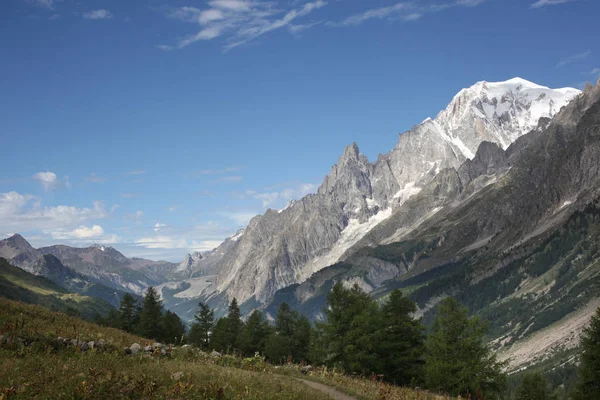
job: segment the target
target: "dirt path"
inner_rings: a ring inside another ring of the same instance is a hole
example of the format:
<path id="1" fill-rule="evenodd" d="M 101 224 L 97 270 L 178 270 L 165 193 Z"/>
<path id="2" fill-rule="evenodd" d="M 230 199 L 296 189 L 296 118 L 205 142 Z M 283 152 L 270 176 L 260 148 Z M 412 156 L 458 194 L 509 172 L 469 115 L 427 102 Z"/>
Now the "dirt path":
<path id="1" fill-rule="evenodd" d="M 298 379 L 312 388 L 318 390 L 336 400 L 356 400 L 356 398 L 352 397 L 341 392 L 333 388 L 317 382 L 302 379 Z"/>

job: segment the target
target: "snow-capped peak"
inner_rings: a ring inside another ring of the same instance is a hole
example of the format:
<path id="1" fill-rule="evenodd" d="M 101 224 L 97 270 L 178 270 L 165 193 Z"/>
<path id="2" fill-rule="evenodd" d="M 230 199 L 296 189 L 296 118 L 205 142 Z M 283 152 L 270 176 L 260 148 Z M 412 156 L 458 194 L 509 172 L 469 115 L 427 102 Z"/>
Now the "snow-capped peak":
<path id="1" fill-rule="evenodd" d="M 468 88 L 462 89 L 453 99 L 446 109 L 439 113 L 435 119 L 451 141 L 458 139 L 468 148 L 469 152 L 459 149 L 466 158 L 470 158 L 476 151 L 481 139 L 496 142 L 505 149 L 519 137 L 536 128 L 540 118 L 551 118 L 564 106 L 580 93 L 578 89 L 570 88 L 551 89 L 518 77 L 500 82 L 493 82 L 481 81 Z"/>
<path id="2" fill-rule="evenodd" d="M 245 231 L 245 229 L 241 229 L 234 235 L 229 238 L 230 240 L 235 242 L 241 238 Z"/>

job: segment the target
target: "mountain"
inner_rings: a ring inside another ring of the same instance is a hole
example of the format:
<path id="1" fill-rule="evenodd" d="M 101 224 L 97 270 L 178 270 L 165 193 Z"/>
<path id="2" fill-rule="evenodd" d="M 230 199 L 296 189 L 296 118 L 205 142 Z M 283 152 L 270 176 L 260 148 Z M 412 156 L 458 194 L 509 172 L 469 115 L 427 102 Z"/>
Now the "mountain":
<path id="1" fill-rule="evenodd" d="M 78 275 L 79 279 L 83 279 L 87 282 L 112 288 L 111 292 L 129 292 L 141 295 L 149 285 L 157 285 L 169 280 L 169 275 L 176 266 L 175 264 L 163 261 L 153 261 L 137 258 L 129 259 L 112 247 L 95 244 L 89 247 L 79 248 L 61 245 L 52 246 L 35 249 L 21 236 L 17 234 L 0 241 L 0 256 L 7 259 L 14 265 L 34 274 L 43 275 L 40 270 L 36 270 L 36 263 L 45 255 L 51 255 L 57 258 L 62 265 Z"/>
<path id="2" fill-rule="evenodd" d="M 499 145 L 483 142 L 473 159 L 465 161 L 458 169 L 450 168 L 442 171 L 416 195 L 394 210 L 392 215 L 369 232 L 337 263 L 316 273 L 307 280 L 278 291 L 266 309 L 272 314 L 283 300 L 315 319 L 320 318 L 326 295 L 333 284 L 339 281 L 348 286 L 356 284 L 376 298 L 385 298 L 390 291 L 399 288 L 418 304 L 420 314 L 427 323 L 433 319 L 433 307 L 446 296 L 454 296 L 471 311 L 490 321 L 492 343 L 502 359 L 510 359 L 510 369 L 515 371 L 534 363 L 549 362 L 551 368 L 572 364 L 581 330 L 600 303 L 600 121 L 600 82 L 594 87 L 590 86 L 541 128 L 519 138 L 504 151 Z"/>
<path id="3" fill-rule="evenodd" d="M 461 90 L 435 119 L 427 119 L 407 132 L 400 135 L 396 147 L 372 163 L 360 153 L 356 143 L 348 146 L 316 192 L 292 203 L 284 210 L 267 210 L 266 214 L 253 218 L 242 234 L 232 243 L 226 243 L 214 251 L 222 255 L 215 267 L 216 275 L 209 284 L 206 282 L 194 296 L 215 305 L 221 305 L 233 296 L 250 308 L 267 303 L 278 290 L 303 282 L 319 271 L 343 259 L 369 232 L 388 219 L 412 197 L 422 192 L 426 193 L 453 189 L 449 169 L 458 170 L 465 162 L 474 158 L 481 143 L 485 141 L 496 144 L 502 152 L 515 140 L 531 130 L 542 126 L 580 92 L 574 88 L 550 89 L 518 78 L 503 82 L 480 82 L 469 88 Z M 473 160 L 475 164 L 463 168 L 461 172 L 464 176 L 478 173 L 478 160 Z M 493 157 L 496 150 L 489 146 L 490 154 L 481 154 L 480 157 Z M 186 299 L 194 295 L 185 284 L 181 290 L 187 292 Z M 177 290 L 172 284 L 169 289 Z"/>
<path id="4" fill-rule="evenodd" d="M 102 300 L 88 296 L 83 296 L 72 293 L 48 279 L 42 276 L 37 276 L 11 265 L 4 258 L 0 258 L 0 296 L 13 300 L 17 300 L 27 303 L 42 305 L 56 311 L 60 311 L 70 313 L 76 313 L 82 317 L 89 320 L 93 319 L 95 315 L 106 315 L 112 308 L 110 304 Z"/>

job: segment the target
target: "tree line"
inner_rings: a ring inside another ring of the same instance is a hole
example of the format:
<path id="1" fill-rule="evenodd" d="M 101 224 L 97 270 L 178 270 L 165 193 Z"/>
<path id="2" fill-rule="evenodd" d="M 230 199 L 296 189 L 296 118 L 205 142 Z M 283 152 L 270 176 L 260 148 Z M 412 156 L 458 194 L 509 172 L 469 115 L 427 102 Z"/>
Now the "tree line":
<path id="1" fill-rule="evenodd" d="M 398 290 L 394 291 L 383 301 L 376 301 L 358 287 L 347 288 L 338 282 L 327 295 L 328 307 L 324 309 L 324 321 L 312 325 L 306 317 L 282 303 L 273 322 L 268 320 L 256 309 L 244 322 L 237 300 L 233 299 L 229 305 L 227 315 L 216 320 L 214 310 L 201 302 L 187 335 L 184 325 L 175 313 L 164 311 L 155 288 L 149 288 L 141 305 L 130 295 L 124 297 L 118 310 L 110 319 L 113 326 L 149 338 L 169 343 L 188 343 L 206 351 L 215 351 L 249 357 L 259 354 L 274 364 L 295 363 L 308 363 L 341 369 L 347 373 L 369 376 L 403 386 L 421 387 L 436 392 L 476 399 L 497 399 L 506 397 L 507 377 L 504 371 L 506 363 L 498 361 L 486 342 L 487 323 L 477 316 L 470 316 L 467 309 L 450 296 L 438 303 L 436 316 L 428 332 L 420 319 L 415 319 L 416 305 Z M 600 399 L 600 308 L 582 337 L 582 353 L 577 387 L 568 396 L 576 400 Z M 548 382 L 540 373 L 532 372 L 524 375 L 518 388 L 511 397 L 517 400 L 552 400 L 558 397 L 551 392 Z"/>
<path id="2" fill-rule="evenodd" d="M 186 331 L 186 327 L 177 314 L 168 310 L 164 310 L 163 304 L 155 288 L 149 286 L 143 299 L 140 303 L 130 294 L 124 295 L 117 310 L 113 310 L 104 318 L 96 316 L 96 322 L 103 325 L 112 327 L 150 339 L 169 344 L 179 344 L 185 342 Z"/>

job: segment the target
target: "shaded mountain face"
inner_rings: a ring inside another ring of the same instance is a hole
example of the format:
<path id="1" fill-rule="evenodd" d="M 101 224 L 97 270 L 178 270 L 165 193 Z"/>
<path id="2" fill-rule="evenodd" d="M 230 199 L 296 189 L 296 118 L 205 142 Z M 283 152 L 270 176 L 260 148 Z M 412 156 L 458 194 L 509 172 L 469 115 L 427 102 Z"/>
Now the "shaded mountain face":
<path id="1" fill-rule="evenodd" d="M 317 192 L 292 203 L 282 211 L 268 210 L 265 214 L 254 218 L 240 237 L 227 249 L 215 249 L 223 255 L 216 266 L 217 276 L 208 288 L 203 288 L 201 298 L 206 300 L 218 297 L 225 301 L 234 297 L 243 302 L 263 304 L 269 301 L 277 290 L 305 281 L 316 272 L 345 258 L 369 232 L 387 220 L 412 197 L 424 191 L 440 197 L 442 193 L 457 191 L 455 184 L 472 179 L 483 172 L 479 164 L 497 160 L 489 169 L 503 168 L 503 150 L 519 137 L 538 126 L 540 119 L 550 119 L 579 92 L 575 89 L 550 89 L 517 78 L 504 82 L 494 83 L 482 82 L 461 91 L 435 119 L 428 119 L 401 135 L 395 148 L 372 163 L 360 152 L 356 144 L 347 147 Z M 484 140 L 497 145 L 480 151 L 478 160 L 473 159 L 480 145 Z M 472 165 L 463 167 L 459 177 L 457 171 L 466 161 L 472 159 Z M 432 208 L 412 203 L 424 212 Z M 485 178 L 476 183 L 483 187 Z"/>
<path id="2" fill-rule="evenodd" d="M 112 247 L 97 245 L 84 248 L 77 248 L 59 245 L 35 249 L 21 235 L 15 235 L 7 239 L 0 241 L 0 257 L 6 258 L 10 263 L 31 273 L 44 276 L 48 270 L 41 268 L 39 264 L 47 264 L 51 261 L 44 256 L 51 255 L 62 265 L 86 280 L 112 289 L 112 293 L 120 291 L 129 292 L 141 295 L 149 285 L 157 285 L 168 280 L 168 276 L 177 264 L 160 261 L 153 261 L 135 258 L 129 259 Z"/>
<path id="3" fill-rule="evenodd" d="M 504 359 L 512 357 L 511 368 L 515 370 L 554 355 L 561 359 L 570 357 L 582 328 L 600 302 L 600 121 L 600 83 L 594 87 L 589 86 L 548 124 L 518 139 L 504 151 L 499 145 L 482 143 L 473 159 L 465 161 L 459 168 L 441 171 L 423 190 L 395 209 L 391 216 L 366 234 L 341 262 L 320 271 L 304 282 L 278 291 L 266 310 L 273 313 L 283 300 L 317 320 L 326 301 L 326 295 L 333 284 L 339 281 L 348 286 L 357 284 L 378 299 L 399 287 L 416 302 L 425 321 L 431 321 L 433 307 L 446 296 L 453 296 L 490 322 L 493 345 Z"/>

